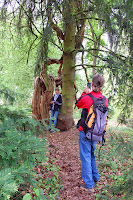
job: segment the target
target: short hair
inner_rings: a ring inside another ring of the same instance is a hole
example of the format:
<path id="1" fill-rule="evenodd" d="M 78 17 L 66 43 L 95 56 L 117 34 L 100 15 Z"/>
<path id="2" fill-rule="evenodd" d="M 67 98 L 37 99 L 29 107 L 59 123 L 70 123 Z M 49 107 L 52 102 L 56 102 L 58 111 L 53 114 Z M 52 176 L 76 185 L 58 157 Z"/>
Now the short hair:
<path id="1" fill-rule="evenodd" d="M 57 87 L 54 89 L 59 91 L 59 88 Z"/>
<path id="2" fill-rule="evenodd" d="M 96 87 L 92 90 L 95 92 L 97 92 L 101 91 L 103 86 L 104 86 L 104 82 L 105 82 L 104 78 L 101 74 L 97 74 L 93 76 L 92 81 L 94 87 Z"/>

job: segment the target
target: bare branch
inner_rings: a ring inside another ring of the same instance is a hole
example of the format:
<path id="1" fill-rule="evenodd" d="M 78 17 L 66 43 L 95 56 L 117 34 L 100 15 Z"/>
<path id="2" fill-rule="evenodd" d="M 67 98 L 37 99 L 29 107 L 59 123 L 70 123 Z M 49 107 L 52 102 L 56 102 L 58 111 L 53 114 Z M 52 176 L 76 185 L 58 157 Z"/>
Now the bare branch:
<path id="1" fill-rule="evenodd" d="M 27 50 L 23 55 L 21 59 L 16 62 L 17 63 L 21 62 L 24 58 L 25 60 L 25 57 L 28 52 Z M 39 40 L 38 44 L 35 45 L 33 49 L 32 47 L 32 50 L 36 48 L 40 42 Z"/>
<path id="2" fill-rule="evenodd" d="M 88 49 L 76 49 L 72 51 L 73 53 L 73 51 L 80 52 L 86 52 L 84 51 L 89 52 L 95 50 L 99 50 L 96 48 L 92 48 Z M 98 51 L 105 52 L 109 52 L 105 50 L 100 50 Z"/>
<path id="3" fill-rule="evenodd" d="M 76 21 L 86 19 L 92 19 L 101 21 L 105 21 L 105 20 L 101 18 L 91 17 L 84 17 L 80 18 L 77 18 Z"/>
<path id="4" fill-rule="evenodd" d="M 60 59 L 53 59 L 47 58 L 47 65 L 56 64 L 61 64 L 62 62 L 62 60 Z"/>
<path id="5" fill-rule="evenodd" d="M 37 39 L 37 37 L 36 37 L 31 44 L 29 49 L 28 52 L 27 63 L 28 65 L 28 63 L 30 52 L 34 43 Z"/>
<path id="6" fill-rule="evenodd" d="M 52 20 L 52 19 L 49 18 L 50 25 L 52 26 L 53 30 L 55 30 L 57 34 L 57 36 L 61 38 L 63 41 L 64 39 L 64 35 L 60 28 L 55 24 L 54 23 Z"/>
<path id="7" fill-rule="evenodd" d="M 84 65 L 83 63 L 84 59 L 83 61 L 84 56 L 84 52 L 83 50 L 81 59 L 82 61 L 82 67 L 84 70 L 87 82 L 89 82 L 88 73 L 87 75 L 87 70 Z M 84 50 L 84 46 L 82 44 L 82 46 Z"/>
<path id="8" fill-rule="evenodd" d="M 31 19 L 31 17 L 26 13 L 28 12 L 24 9 L 23 5 L 20 4 L 18 0 L 16 0 L 17 2 L 24 11 L 26 15 L 30 21 L 31 23 L 40 35 L 42 35 L 42 33 L 38 30 L 36 26 Z M 32 34 L 36 36 L 37 37 L 38 37 L 33 31 L 31 26 L 31 30 Z"/>
<path id="9" fill-rule="evenodd" d="M 62 48 L 53 41 L 50 42 L 53 44 L 57 47 L 59 48 L 57 49 L 61 49 L 59 50 L 63 51 L 63 48 Z"/>
<path id="10" fill-rule="evenodd" d="M 99 65 L 95 66 L 97 65 L 85 64 L 81 64 L 83 63 L 73 66 L 75 69 L 75 67 L 79 67 L 82 66 L 80 67 L 87 66 L 87 68 L 99 67 L 99 68 L 103 66 L 97 66 Z M 77 71 L 78 70 L 82 70 L 82 68 L 78 69 L 75 70 Z"/>
<path id="11" fill-rule="evenodd" d="M 75 13 L 77 14 L 74 14 L 74 16 L 78 16 L 76 15 L 87 13 L 94 10 L 94 6 L 89 6 L 87 10 L 84 10 L 80 11 Z"/>

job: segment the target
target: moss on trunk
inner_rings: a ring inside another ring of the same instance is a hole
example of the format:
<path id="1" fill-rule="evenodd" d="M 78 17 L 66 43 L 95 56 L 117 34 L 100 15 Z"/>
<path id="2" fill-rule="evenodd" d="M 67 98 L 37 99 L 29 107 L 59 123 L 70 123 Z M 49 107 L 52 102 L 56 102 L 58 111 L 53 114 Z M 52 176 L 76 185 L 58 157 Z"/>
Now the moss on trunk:
<path id="1" fill-rule="evenodd" d="M 74 68 L 75 62 L 74 64 L 75 59 L 75 55 L 74 51 L 75 47 L 75 34 L 76 24 L 73 15 L 75 8 L 75 1 L 70 1 L 69 5 L 65 5 L 64 12 L 65 33 L 64 44 L 63 64 L 63 69 L 62 96 L 63 101 L 61 111 L 58 118 L 58 123 L 57 127 L 61 129 L 61 130 L 65 130 L 70 128 L 72 127 L 74 123 L 73 116 L 73 111 L 74 91 Z"/>

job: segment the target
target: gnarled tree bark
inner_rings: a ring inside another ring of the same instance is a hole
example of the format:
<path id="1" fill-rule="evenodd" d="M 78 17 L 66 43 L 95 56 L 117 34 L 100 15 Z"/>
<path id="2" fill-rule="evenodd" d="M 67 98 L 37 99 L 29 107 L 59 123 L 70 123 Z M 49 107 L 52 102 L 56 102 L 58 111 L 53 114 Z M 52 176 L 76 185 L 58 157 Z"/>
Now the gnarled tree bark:
<path id="1" fill-rule="evenodd" d="M 63 47 L 63 53 L 62 57 L 58 60 L 59 59 L 52 59 L 48 58 L 47 61 L 47 65 L 50 65 L 55 63 L 60 65 L 58 72 L 58 78 L 56 79 L 54 78 L 55 85 L 58 86 L 60 85 L 62 89 L 62 99 L 63 101 L 60 113 L 58 119 L 57 127 L 61 130 L 66 130 L 72 127 L 74 123 L 73 116 L 73 105 L 75 93 L 75 90 L 77 93 L 77 88 L 74 83 L 75 63 L 75 57 L 76 53 L 75 49 L 79 49 L 82 45 L 83 38 L 84 34 L 85 24 L 85 19 L 77 20 L 75 17 L 75 13 L 80 11 L 79 8 L 81 9 L 82 5 L 79 6 L 79 4 L 83 4 L 79 1 L 71 0 L 66 1 L 64 5 L 63 12 L 63 16 L 62 18 L 64 22 L 64 31 L 63 31 L 58 27 L 56 23 L 54 23 L 52 12 L 52 1 L 50 0 L 48 2 L 47 13 L 48 19 L 51 26 L 54 31 L 56 31 L 57 36 L 60 44 L 62 39 Z M 52 89 L 50 94 L 48 87 L 49 83 L 48 82 L 47 76 L 43 77 L 41 71 L 40 77 L 46 88 L 46 90 L 42 92 L 38 101 L 41 106 L 38 111 L 42 110 L 41 117 L 42 119 L 46 117 L 46 118 L 49 117 L 48 111 L 53 90 L 54 89 L 50 86 Z M 33 112 L 34 115 L 37 112 Z M 45 84 L 45 79 L 47 80 Z M 40 97 L 41 99 L 42 97 L 41 102 L 40 101 Z M 37 119 L 40 116 L 38 115 Z M 76 33 L 76 29 L 77 27 L 77 31 Z"/>

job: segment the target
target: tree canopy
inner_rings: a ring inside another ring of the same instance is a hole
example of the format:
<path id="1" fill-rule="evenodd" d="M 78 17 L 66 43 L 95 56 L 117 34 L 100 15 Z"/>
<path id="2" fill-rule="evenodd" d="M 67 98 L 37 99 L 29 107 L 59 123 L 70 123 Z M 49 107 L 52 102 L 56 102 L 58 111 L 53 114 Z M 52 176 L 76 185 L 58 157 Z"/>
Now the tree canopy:
<path id="1" fill-rule="evenodd" d="M 79 166 L 78 155 L 78 131 L 71 129 L 74 124 L 74 119 L 80 118 L 81 113 L 74 108 L 75 101 L 81 94 L 87 82 L 91 82 L 93 75 L 97 73 L 103 74 L 105 78 L 105 85 L 103 89 L 103 93 L 109 100 L 109 116 L 117 117 L 117 110 L 122 113 L 119 116 L 119 122 L 124 122 L 130 115 L 133 109 L 132 105 L 133 97 L 133 48 L 133 0 L 25 0 L 1 0 L 0 5 L 0 98 L 0 159 L 1 163 L 0 170 L 0 198 L 3 200 L 12 198 L 19 199 L 40 199 L 59 198 L 61 187 L 56 165 L 60 165 L 62 177 L 66 176 L 65 183 L 65 192 L 69 192 L 67 183 L 72 184 L 71 180 L 77 176 L 77 184 L 79 180 L 78 171 L 74 170 Z M 132 144 L 133 139 L 131 134 L 132 130 L 131 127 L 122 126 L 112 127 L 113 123 L 108 127 L 108 142 L 103 151 L 102 157 L 102 161 L 99 166 L 100 174 L 104 173 L 105 178 L 102 182 L 106 180 L 108 187 L 98 187 L 96 191 L 98 199 L 121 197 L 125 199 L 132 196 Z M 55 86 L 59 86 L 62 93 L 63 102 L 58 119 L 58 127 L 61 131 L 69 129 L 69 131 L 51 133 L 50 137 L 46 136 L 51 127 L 47 125 L 49 118 L 49 107 Z M 83 194 L 77 191 L 76 183 L 75 193 L 83 198 Z M 49 141 L 49 145 L 45 139 L 46 137 Z M 74 171 L 72 177 L 70 171 Z M 75 197 L 74 191 L 72 198 Z M 111 115 L 115 109 L 114 115 Z M 50 150 L 49 154 L 45 153 Z"/>
<path id="2" fill-rule="evenodd" d="M 67 0 L 61 1 L 36 1 L 17 0 L 13 1 L 5 1 L 1 2 L 1 16 L 2 32 L 10 31 L 10 40 L 15 48 L 22 55 L 20 62 L 24 59 L 26 63 L 30 62 L 30 58 L 34 57 L 34 62 L 32 62 L 32 68 L 27 68 L 25 64 L 26 78 L 29 79 L 27 72 L 31 73 L 35 72 L 35 76 L 39 75 L 42 62 L 46 61 L 46 68 L 49 69 L 48 58 L 51 64 L 58 62 L 50 59 L 58 59 L 59 64 L 63 58 L 63 86 L 62 90 L 63 94 L 64 104 L 67 104 L 72 108 L 72 100 L 74 95 L 74 90 L 71 98 L 65 100 L 65 96 L 68 96 L 66 88 L 68 88 L 68 82 L 72 81 L 70 85 L 74 85 L 74 78 L 75 70 L 77 71 L 83 69 L 85 72 L 87 81 L 89 80 L 87 76 L 88 69 L 92 67 L 95 72 L 99 72 L 106 75 L 109 79 L 109 83 L 108 98 L 117 99 L 117 104 L 122 105 L 123 113 L 128 114 L 130 110 L 129 106 L 132 100 L 132 81 L 133 45 L 133 33 L 132 10 L 132 0 L 122 1 L 109 0 L 99 1 L 100 0 L 92 1 L 71 1 Z M 82 52 L 81 63 L 75 64 L 75 56 L 78 52 Z M 65 62 L 65 57 L 69 52 L 72 59 L 70 63 Z M 3 41 L 2 47 L 6 45 L 5 38 L 5 34 L 2 34 L 1 37 Z M 109 46 L 103 39 L 105 34 L 109 41 Z M 86 58 L 86 51 L 89 57 L 91 57 L 90 61 L 84 62 Z M 52 56 L 49 49 L 55 49 L 56 53 Z M 64 80 L 67 74 L 72 75 L 68 80 Z M 19 67 L 19 73 L 24 73 L 23 67 L 21 72 Z M 67 110 L 67 108 L 63 106 L 63 110 Z M 68 65 L 71 65 L 68 72 Z M 72 116 L 72 110 L 70 112 Z"/>

